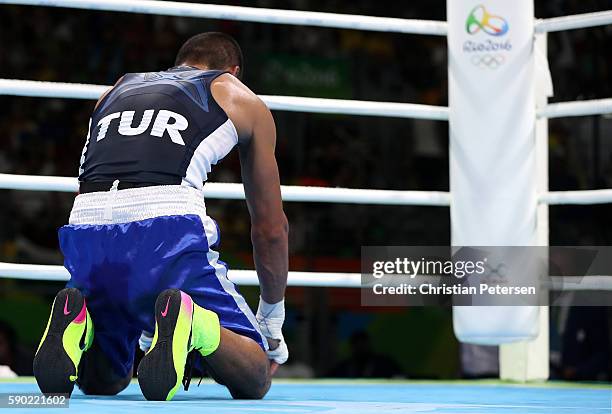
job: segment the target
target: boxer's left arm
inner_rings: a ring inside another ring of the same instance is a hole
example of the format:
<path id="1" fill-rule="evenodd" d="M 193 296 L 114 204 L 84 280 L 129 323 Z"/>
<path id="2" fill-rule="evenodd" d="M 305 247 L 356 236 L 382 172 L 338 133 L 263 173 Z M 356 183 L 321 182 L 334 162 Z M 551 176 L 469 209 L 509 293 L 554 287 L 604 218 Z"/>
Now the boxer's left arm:
<path id="1" fill-rule="evenodd" d="M 256 317 L 262 333 L 267 337 L 270 348 L 267 353 L 272 362 L 272 371 L 288 359 L 288 350 L 282 334 L 282 327 L 285 315 L 284 300 L 288 269 L 288 223 L 282 207 L 279 173 L 275 156 L 276 130 L 272 115 L 264 102 L 237 79 L 229 74 L 223 74 L 214 81 L 211 88 L 214 98 L 225 111 L 236 128 L 239 138 L 239 150 L 241 169 L 247 205 L 251 219 L 251 236 L 255 265 L 261 288 L 261 297 Z"/>
<path id="2" fill-rule="evenodd" d="M 240 146 L 240 157 L 242 174 L 247 203 L 251 218 L 251 235 L 255 264 L 261 288 L 261 296 L 256 317 L 262 332 L 269 340 L 268 358 L 273 361 L 272 372 L 276 371 L 277 365 L 286 362 L 288 355 L 288 348 L 281 331 L 285 317 L 284 295 L 287 282 L 288 266 L 288 223 L 282 207 L 279 173 L 275 155 L 276 132 L 274 122 L 270 111 L 260 99 L 255 97 L 254 101 L 247 110 L 254 121 L 251 139 Z"/>
<path id="3" fill-rule="evenodd" d="M 276 133 L 273 118 L 267 107 L 257 97 L 258 102 L 253 103 L 248 111 L 253 117 L 254 121 L 252 137 L 248 142 L 243 143 L 239 146 L 242 175 L 246 196 L 247 204 L 251 218 L 251 236 L 254 252 L 254 258 L 261 288 L 261 296 L 264 301 L 270 304 L 279 303 L 284 297 L 288 268 L 288 224 L 283 210 L 280 189 L 280 179 L 275 154 Z"/>

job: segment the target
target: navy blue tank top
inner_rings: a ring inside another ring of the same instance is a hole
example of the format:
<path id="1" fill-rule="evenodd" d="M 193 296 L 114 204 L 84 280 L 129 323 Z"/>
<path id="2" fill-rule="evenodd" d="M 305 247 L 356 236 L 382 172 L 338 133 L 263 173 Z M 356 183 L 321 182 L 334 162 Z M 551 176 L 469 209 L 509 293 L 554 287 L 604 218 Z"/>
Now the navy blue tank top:
<path id="1" fill-rule="evenodd" d="M 214 100 L 211 93 L 211 82 L 225 72 L 219 71 L 203 71 L 189 66 L 182 66 L 159 72 L 126 74 L 108 95 L 104 97 L 92 114 L 86 143 L 82 154 L 78 180 L 90 182 L 118 180 L 122 181 L 152 183 L 162 185 L 182 184 L 200 188 L 212 165 L 225 156 L 237 142 L 236 130 L 224 111 Z"/>

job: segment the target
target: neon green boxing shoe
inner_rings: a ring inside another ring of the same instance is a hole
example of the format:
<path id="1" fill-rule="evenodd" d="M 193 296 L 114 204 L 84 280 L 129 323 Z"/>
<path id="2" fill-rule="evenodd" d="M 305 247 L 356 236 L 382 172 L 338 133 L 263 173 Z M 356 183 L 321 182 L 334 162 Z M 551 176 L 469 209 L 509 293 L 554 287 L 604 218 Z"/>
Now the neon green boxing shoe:
<path id="1" fill-rule="evenodd" d="M 83 353 L 90 348 L 93 341 L 94 331 L 92 321 L 86 306 L 86 301 L 79 290 L 72 288 L 65 288 L 58 293 L 54 300 L 49 320 L 34 359 L 33 368 L 35 377 L 41 391 L 46 394 L 56 393 L 71 394 L 78 376 L 78 367 Z"/>
<path id="2" fill-rule="evenodd" d="M 188 354 L 193 350 L 197 350 L 202 356 L 210 355 L 218 348 L 220 340 L 220 326 L 218 316 L 213 312 L 205 309 L 195 304 L 190 296 L 177 289 L 167 289 L 158 296 L 155 306 L 155 316 L 156 322 L 154 335 L 150 349 L 143 358 L 138 368 L 138 380 L 144 396 L 149 400 L 171 400 L 181 385 L 185 371 L 185 366 Z"/>

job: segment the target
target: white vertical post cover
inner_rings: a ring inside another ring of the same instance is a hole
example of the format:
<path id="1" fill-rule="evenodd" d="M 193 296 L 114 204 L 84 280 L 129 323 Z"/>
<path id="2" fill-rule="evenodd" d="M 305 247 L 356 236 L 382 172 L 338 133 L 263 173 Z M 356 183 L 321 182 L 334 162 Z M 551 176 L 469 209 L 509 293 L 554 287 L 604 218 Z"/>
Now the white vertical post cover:
<path id="1" fill-rule="evenodd" d="M 451 236 L 453 246 L 537 246 L 536 220 L 537 210 L 536 153 L 535 141 L 534 58 L 533 47 L 534 21 L 533 0 L 447 0 L 449 69 L 450 146 Z M 455 334 L 460 341 L 478 344 L 494 345 L 536 338 L 538 331 L 539 307 L 498 306 L 494 307 L 455 307 L 453 317 Z"/>
<path id="2" fill-rule="evenodd" d="M 549 376 L 549 347 L 549 308 L 543 305 L 540 309 L 539 328 L 539 333 L 536 339 L 501 345 L 499 354 L 500 364 L 500 378 L 504 380 L 520 381 L 535 380 L 546 380 Z M 535 35 L 536 95 L 536 108 L 540 109 L 546 106 L 549 96 L 553 96 L 553 87 L 547 59 L 547 33 L 541 33 Z M 537 189 L 539 194 L 547 193 L 548 189 L 548 120 L 544 116 L 536 120 L 536 147 Z M 537 209 L 537 239 L 539 245 L 546 247 L 549 243 L 549 236 L 548 207 L 547 203 L 540 203 Z"/>

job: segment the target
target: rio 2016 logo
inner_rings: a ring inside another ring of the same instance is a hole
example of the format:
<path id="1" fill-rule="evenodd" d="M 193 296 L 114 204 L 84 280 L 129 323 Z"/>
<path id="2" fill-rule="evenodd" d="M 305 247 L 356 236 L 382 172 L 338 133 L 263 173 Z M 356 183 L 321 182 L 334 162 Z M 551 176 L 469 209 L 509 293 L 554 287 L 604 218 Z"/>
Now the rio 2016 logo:
<path id="1" fill-rule="evenodd" d="M 503 17 L 490 14 L 481 3 L 471 10 L 466 21 L 466 30 L 468 34 L 476 34 L 481 30 L 492 36 L 501 36 L 507 33 L 509 29 L 509 26 L 507 22 Z"/>

